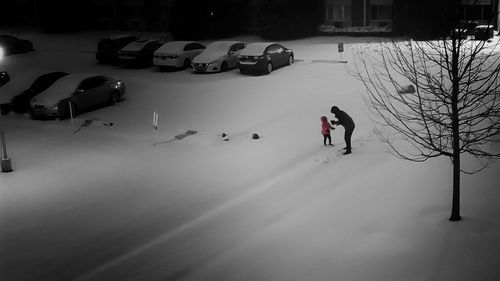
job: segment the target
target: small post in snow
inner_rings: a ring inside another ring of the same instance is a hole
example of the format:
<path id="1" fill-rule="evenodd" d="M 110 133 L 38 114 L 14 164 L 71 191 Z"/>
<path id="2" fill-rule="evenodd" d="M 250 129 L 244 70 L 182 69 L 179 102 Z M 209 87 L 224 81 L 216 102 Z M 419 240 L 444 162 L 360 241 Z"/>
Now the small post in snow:
<path id="1" fill-rule="evenodd" d="M 71 102 L 70 101 L 68 105 L 69 107 L 70 116 L 70 120 L 72 127 L 74 124 L 74 118 L 73 107 L 73 103 Z"/>
<path id="2" fill-rule="evenodd" d="M 155 110 L 153 113 L 153 127 L 155 132 L 157 131 L 158 127 L 158 117 L 159 117 L 157 112 Z"/>
<path id="3" fill-rule="evenodd" d="M 347 61 L 343 61 L 342 56 L 343 51 L 344 53 L 344 45 L 341 41 L 339 44 L 338 42 L 338 53 L 340 53 L 340 62 L 343 63 L 347 63 Z"/>

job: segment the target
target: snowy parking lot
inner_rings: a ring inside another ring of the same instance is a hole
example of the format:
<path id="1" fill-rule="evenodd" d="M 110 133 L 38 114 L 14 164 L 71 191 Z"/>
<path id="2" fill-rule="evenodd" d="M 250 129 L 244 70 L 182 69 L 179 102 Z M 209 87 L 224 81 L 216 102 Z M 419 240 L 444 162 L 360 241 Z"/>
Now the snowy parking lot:
<path id="1" fill-rule="evenodd" d="M 26 71 L 57 71 L 104 74 L 123 80 L 128 90 L 123 100 L 116 105 L 81 114 L 74 120 L 31 120 L 28 115 L 9 114 L 0 117 L 14 171 L 0 174 L 0 280 L 7 280 L 322 280 L 387 280 L 492 281 L 500 279 L 500 253 L 499 162 L 479 174 L 462 177 L 462 222 L 452 223 L 447 220 L 451 207 L 451 166 L 447 159 L 435 159 L 419 164 L 396 159 L 377 138 L 363 98 L 363 86 L 348 73 L 353 61 L 351 50 L 382 40 L 378 38 L 320 37 L 281 42 L 295 52 L 295 63 L 261 76 L 241 74 L 238 70 L 211 74 L 196 74 L 189 70 L 159 72 L 157 68 L 132 68 L 98 64 L 95 59 L 96 40 L 109 34 L 102 32 L 50 34 L 23 31 L 34 42 L 35 52 L 6 57 L 0 63 L 0 71 L 7 70 L 12 78 Z M 342 155 L 344 128 L 332 131 L 334 147 L 323 147 L 320 117 L 334 118 L 329 109 L 335 104 L 354 118 L 355 124 L 352 155 Z M 342 64 L 336 47 L 339 41 L 346 46 Z M 261 41 L 256 37 L 237 37 L 230 40 Z M 153 129 L 153 115 L 158 113 L 158 130 Z M 86 120 L 95 121 L 75 133 Z M 260 139 L 251 138 L 256 132 Z"/>

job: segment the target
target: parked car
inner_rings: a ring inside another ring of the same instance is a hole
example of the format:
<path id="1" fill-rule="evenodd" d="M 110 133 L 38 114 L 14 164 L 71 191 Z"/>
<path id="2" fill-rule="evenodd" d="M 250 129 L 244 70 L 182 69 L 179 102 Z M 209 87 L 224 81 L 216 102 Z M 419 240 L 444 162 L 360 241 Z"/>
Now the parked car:
<path id="1" fill-rule="evenodd" d="M 33 50 L 33 44 L 30 40 L 21 39 L 15 36 L 2 34 L 1 36 L 0 34 L 0 48 L 3 49 L 3 56 L 7 56 L 16 54 L 20 54 L 28 52 Z"/>
<path id="2" fill-rule="evenodd" d="M 10 81 L 10 77 L 8 73 L 6 71 L 2 71 L 1 73 L 0 71 L 0 87 L 4 85 L 8 82 Z"/>
<path id="3" fill-rule="evenodd" d="M 165 43 L 161 40 L 151 39 L 142 39 L 131 42 L 118 51 L 118 57 L 122 63 L 123 62 L 128 65 L 144 66 L 148 66 L 152 65 L 153 61 L 153 53 L 160 47 Z"/>
<path id="4" fill-rule="evenodd" d="M 198 42 L 190 41 L 172 41 L 166 43 L 154 52 L 153 64 L 162 68 L 167 67 L 184 68 L 182 69 L 189 68 L 194 57 L 200 54 L 206 47 Z"/>
<path id="5" fill-rule="evenodd" d="M 26 113 L 30 108 L 30 102 L 34 97 L 42 92 L 48 88 L 53 84 L 59 79 L 69 74 L 70 73 L 65 72 L 61 72 L 51 72 L 43 74 L 37 77 L 30 86 L 29 88 L 23 91 L 19 94 L 13 97 L 11 104 L 12 110 L 17 113 Z"/>
<path id="6" fill-rule="evenodd" d="M 130 43 L 139 39 L 134 35 L 118 35 L 107 38 L 99 39 L 97 47 L 96 58 L 99 63 L 108 64 L 115 64 L 119 62 L 118 55 L 118 51 Z"/>
<path id="7" fill-rule="evenodd" d="M 14 96 L 22 92 L 26 88 L 28 84 L 36 78 L 40 73 L 37 71 L 29 69 L 26 69 L 21 71 L 8 74 L 5 72 L 0 73 L 0 76 L 3 76 L 4 84 L 0 88 L 0 104 L 1 114 L 3 115 L 7 114 L 12 111 L 12 101 Z"/>
<path id="8" fill-rule="evenodd" d="M 493 38 L 494 33 L 494 29 L 493 25 L 478 25 L 475 27 L 474 34 L 474 38 L 475 40 L 479 40 L 486 41 L 492 38 Z"/>
<path id="9" fill-rule="evenodd" d="M 208 45 L 206 49 L 199 55 L 194 58 L 192 64 L 194 71 L 198 73 L 211 72 L 223 72 L 233 68 L 236 68 L 238 63 L 238 56 L 239 52 L 246 47 L 246 43 L 237 41 L 217 41 Z"/>
<path id="10" fill-rule="evenodd" d="M 0 114 L 4 115 L 5 114 L 9 113 L 11 109 L 10 108 L 10 102 L 11 101 L 7 100 L 0 95 Z M 6 84 L 10 81 L 10 77 L 6 71 L 2 71 L 1 73 L 0 71 L 0 88 Z"/>
<path id="11" fill-rule="evenodd" d="M 252 43 L 247 45 L 245 49 L 241 50 L 238 56 L 238 67 L 242 73 L 247 72 L 263 72 L 267 74 L 271 73 L 273 70 L 283 66 L 290 65 L 294 62 L 294 52 L 291 50 L 277 43 Z"/>
<path id="12" fill-rule="evenodd" d="M 30 111 L 32 118 L 36 119 L 51 118 L 67 118 L 103 105 L 113 105 L 117 103 L 125 93 L 125 85 L 123 81 L 113 78 L 101 75 L 87 74 L 70 74 L 61 78 L 46 90 L 32 99 L 30 103 Z"/>

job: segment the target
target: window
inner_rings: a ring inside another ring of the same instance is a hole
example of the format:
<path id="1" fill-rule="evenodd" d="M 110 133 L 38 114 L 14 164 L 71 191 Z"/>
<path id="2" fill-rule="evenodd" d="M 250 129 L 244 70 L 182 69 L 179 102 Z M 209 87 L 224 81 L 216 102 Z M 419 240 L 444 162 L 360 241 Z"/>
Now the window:
<path id="1" fill-rule="evenodd" d="M 327 20 L 329 21 L 333 21 L 333 4 L 329 3 L 327 6 Z"/>
<path id="2" fill-rule="evenodd" d="M 333 13 L 332 11 L 333 17 L 332 21 L 350 21 L 351 19 L 351 6 L 349 5 L 333 5 Z"/>
<path id="3" fill-rule="evenodd" d="M 79 86 L 78 89 L 87 90 L 97 87 L 105 83 L 106 81 L 106 79 L 105 78 L 101 76 L 96 76 L 98 77 L 94 77 L 88 78 L 82 81 Z"/>
<path id="4" fill-rule="evenodd" d="M 390 5 L 372 5 L 371 8 L 371 19 L 374 20 L 385 20 L 383 21 L 391 20 L 392 18 L 392 6 Z"/>
<path id="5" fill-rule="evenodd" d="M 205 49 L 205 46 L 202 45 L 197 43 L 191 43 L 187 44 L 184 48 L 184 51 L 190 51 L 202 49 Z"/>
<path id="6" fill-rule="evenodd" d="M 243 43 L 239 43 L 232 45 L 229 51 L 230 54 L 236 52 L 245 48 L 245 44 Z"/>
<path id="7" fill-rule="evenodd" d="M 185 46 L 184 51 L 189 51 L 194 50 L 205 49 L 205 46 L 202 45 L 198 43 L 190 43 Z"/>

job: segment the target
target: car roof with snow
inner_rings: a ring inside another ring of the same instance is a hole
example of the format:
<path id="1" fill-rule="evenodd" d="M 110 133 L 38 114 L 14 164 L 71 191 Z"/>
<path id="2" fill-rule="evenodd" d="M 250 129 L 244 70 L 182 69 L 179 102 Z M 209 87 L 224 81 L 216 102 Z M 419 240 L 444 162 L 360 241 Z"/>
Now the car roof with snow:
<path id="1" fill-rule="evenodd" d="M 126 45 L 126 46 L 121 49 L 123 51 L 136 51 L 140 50 L 146 46 L 146 44 L 150 43 L 151 42 L 160 41 L 156 39 L 141 39 L 132 42 Z"/>
<path id="2" fill-rule="evenodd" d="M 36 96 L 36 103 L 48 105 L 57 103 L 60 100 L 69 97 L 76 89 L 80 82 L 84 79 L 95 76 L 101 76 L 103 75 L 84 73 L 72 73 L 65 76 L 56 81 L 56 82 L 43 92 Z"/>
<path id="3" fill-rule="evenodd" d="M 244 42 L 238 41 L 217 41 L 210 43 L 207 47 L 204 52 L 207 52 L 213 50 L 224 50 L 228 51 L 231 46 L 235 44 L 241 43 L 245 43 Z"/>
<path id="4" fill-rule="evenodd" d="M 222 57 L 226 55 L 228 55 L 228 53 L 231 47 L 235 44 L 244 44 L 244 42 L 238 41 L 215 41 L 208 45 L 206 49 L 199 55 L 193 59 L 194 62 L 201 63 L 209 63 Z"/>
<path id="5" fill-rule="evenodd" d="M 271 42 L 259 42 L 255 43 L 250 43 L 239 53 L 242 55 L 262 55 L 267 47 L 277 43 Z"/>
<path id="6" fill-rule="evenodd" d="M 195 41 L 170 41 L 161 46 L 159 49 L 157 49 L 155 53 L 178 53 L 182 52 L 184 47 L 188 44 L 193 43 L 199 43 Z"/>

